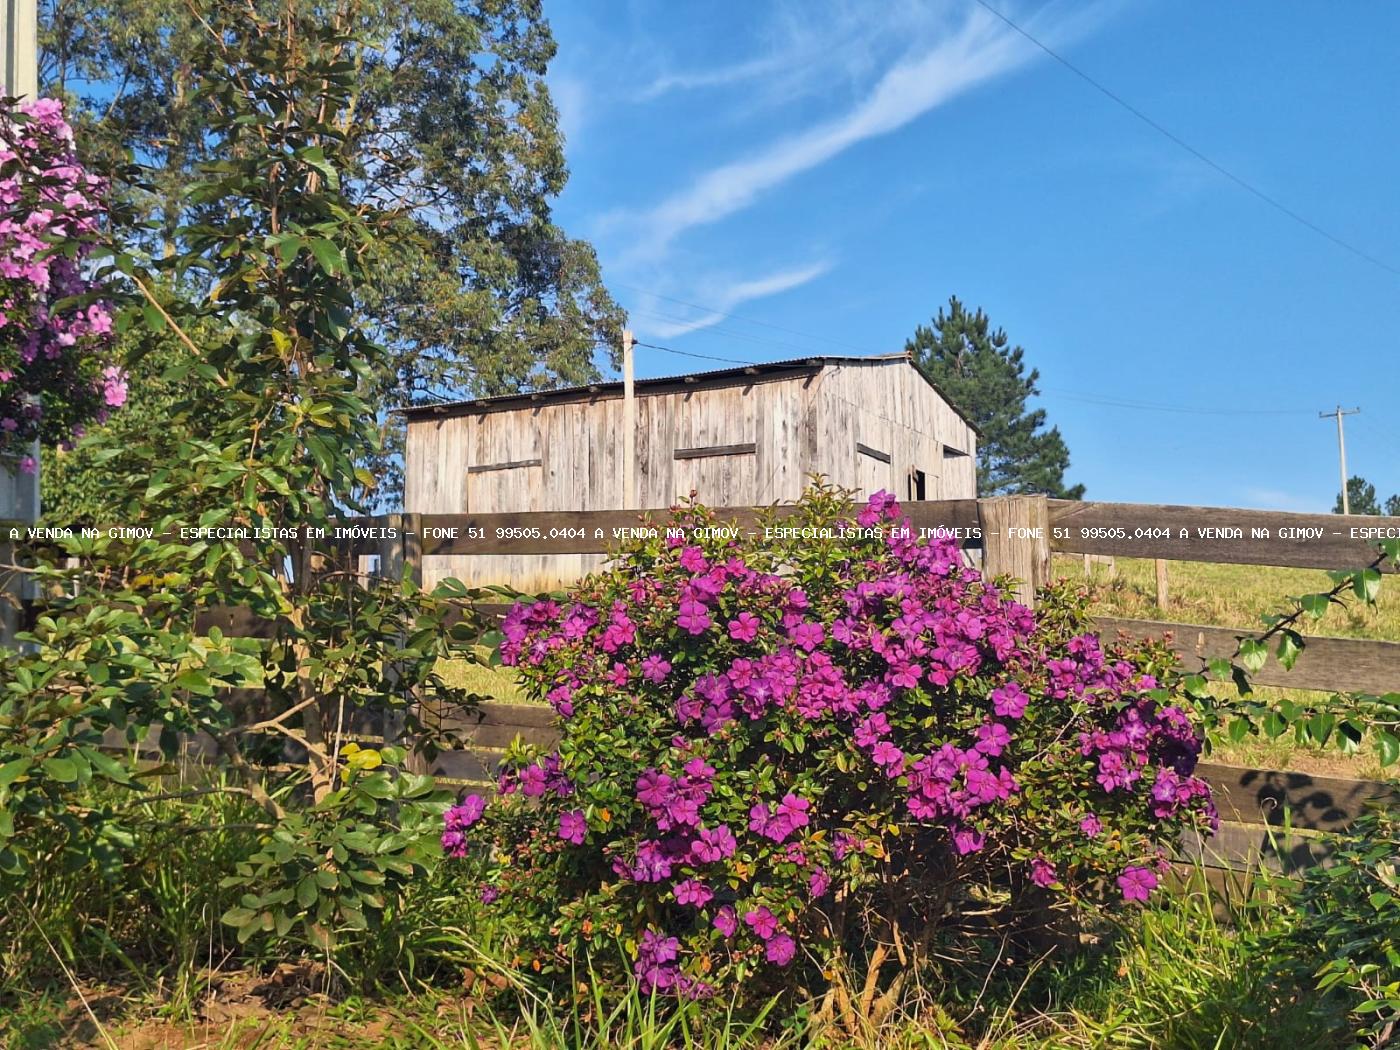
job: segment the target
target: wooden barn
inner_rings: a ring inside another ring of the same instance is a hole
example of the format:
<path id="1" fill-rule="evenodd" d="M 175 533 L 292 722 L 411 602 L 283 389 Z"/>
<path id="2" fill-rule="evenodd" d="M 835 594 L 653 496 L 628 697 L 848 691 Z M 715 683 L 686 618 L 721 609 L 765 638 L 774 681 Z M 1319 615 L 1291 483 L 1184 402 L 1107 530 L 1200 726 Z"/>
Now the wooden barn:
<path id="1" fill-rule="evenodd" d="M 407 408 L 405 511 L 428 514 L 667 508 L 693 491 L 709 506 L 758 506 L 797 499 L 813 472 L 865 495 L 885 488 L 903 499 L 974 498 L 976 431 L 903 354 L 874 357 L 820 356 L 680 376 L 638 380 L 629 399 L 621 382 Z M 549 589 L 576 578 L 600 561 L 597 555 L 460 555 L 425 557 L 424 583 L 452 576 L 472 584 L 509 583 L 524 590 Z"/>

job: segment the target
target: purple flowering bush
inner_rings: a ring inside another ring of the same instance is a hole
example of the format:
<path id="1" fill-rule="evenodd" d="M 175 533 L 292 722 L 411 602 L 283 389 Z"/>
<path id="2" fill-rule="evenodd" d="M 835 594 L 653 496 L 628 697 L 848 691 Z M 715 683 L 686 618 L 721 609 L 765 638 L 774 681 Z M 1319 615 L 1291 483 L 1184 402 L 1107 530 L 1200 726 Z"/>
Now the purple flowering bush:
<path id="1" fill-rule="evenodd" d="M 674 524 L 688 535 L 639 540 L 561 599 L 516 605 L 504 625 L 500 654 L 534 696 L 553 705 L 562 741 L 548 755 L 512 751 L 492 802 L 471 795 L 448 813 L 445 850 L 481 865 L 481 894 L 503 913 L 522 965 L 567 975 L 580 958 L 649 992 L 686 997 L 771 991 L 785 982 L 811 990 L 835 958 L 896 941 L 915 951 L 960 924 L 962 912 L 1127 905 L 1149 899 L 1183 830 L 1209 831 L 1217 820 L 1206 783 L 1193 775 L 1200 745 L 1191 721 L 1155 677 L 1167 664 L 1160 650 L 1106 651 L 1070 600 L 1050 594 L 1037 615 L 967 565 L 955 542 L 902 531 L 898 505 L 882 492 L 855 514 L 838 492 L 811 489 L 784 527 L 860 527 L 860 538 L 821 535 L 793 543 L 704 535 L 716 522 L 701 508 L 682 510 Z"/>
<path id="2" fill-rule="evenodd" d="M 114 361 L 115 335 L 111 308 L 83 270 L 97 243 L 104 212 L 105 181 L 84 169 L 74 153 L 72 132 L 56 99 L 41 99 L 22 104 L 16 113 L 0 113 L 0 462 L 32 474 L 38 465 L 23 450 L 34 440 L 72 445 L 91 421 L 101 422 L 127 399 L 126 377 Z"/>

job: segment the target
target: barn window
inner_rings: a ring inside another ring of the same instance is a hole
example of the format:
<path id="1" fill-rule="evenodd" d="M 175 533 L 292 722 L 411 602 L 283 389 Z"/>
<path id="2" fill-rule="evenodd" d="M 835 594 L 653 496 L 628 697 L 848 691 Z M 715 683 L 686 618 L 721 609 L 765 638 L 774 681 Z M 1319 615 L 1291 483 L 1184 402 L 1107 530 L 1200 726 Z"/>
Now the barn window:
<path id="1" fill-rule="evenodd" d="M 684 460 L 727 456 L 750 455 L 756 454 L 756 443 L 752 442 L 728 445 L 695 447 L 676 449 L 674 453 L 674 460 Z"/>
<path id="2" fill-rule="evenodd" d="M 911 469 L 908 478 L 908 501 L 922 501 L 926 499 L 926 473 L 917 469 Z"/>
<path id="3" fill-rule="evenodd" d="M 969 455 L 967 452 L 945 444 L 943 447 L 943 456 L 945 459 L 965 457 Z"/>

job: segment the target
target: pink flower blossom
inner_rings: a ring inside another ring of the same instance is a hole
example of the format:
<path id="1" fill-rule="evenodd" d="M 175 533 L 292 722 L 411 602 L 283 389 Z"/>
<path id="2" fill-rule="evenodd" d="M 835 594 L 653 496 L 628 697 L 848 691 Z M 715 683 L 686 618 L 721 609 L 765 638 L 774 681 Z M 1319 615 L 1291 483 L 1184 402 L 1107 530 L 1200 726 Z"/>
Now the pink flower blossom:
<path id="1" fill-rule="evenodd" d="M 1130 866 L 1116 879 L 1125 900 L 1132 901 L 1146 902 L 1158 884 L 1158 879 L 1150 869 L 1139 866 Z"/>

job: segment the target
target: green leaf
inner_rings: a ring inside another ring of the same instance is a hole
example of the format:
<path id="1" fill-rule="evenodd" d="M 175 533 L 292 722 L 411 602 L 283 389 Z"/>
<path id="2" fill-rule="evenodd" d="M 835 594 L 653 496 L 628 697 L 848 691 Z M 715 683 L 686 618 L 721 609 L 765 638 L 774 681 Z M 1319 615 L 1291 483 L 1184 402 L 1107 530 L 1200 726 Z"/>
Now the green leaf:
<path id="1" fill-rule="evenodd" d="M 26 758 L 18 758 L 0 766 L 0 789 L 6 788 L 18 778 L 26 773 L 32 765 L 32 759 Z"/>
<path id="2" fill-rule="evenodd" d="M 338 174 L 333 166 L 326 160 L 322 146 L 310 146 L 297 151 L 297 157 L 323 175 L 326 181 L 327 188 L 333 191 L 339 189 L 339 181 Z"/>
<path id="3" fill-rule="evenodd" d="M 327 275 L 332 276 L 345 271 L 345 262 L 340 250 L 333 242 L 323 239 L 314 239 L 309 242 L 309 247 L 319 266 Z"/>
<path id="4" fill-rule="evenodd" d="M 1266 645 L 1258 640 L 1253 638 L 1241 641 L 1239 649 L 1239 658 L 1241 663 L 1250 674 L 1257 673 L 1266 663 L 1268 656 L 1268 649 Z"/>
<path id="5" fill-rule="evenodd" d="M 299 882 L 296 891 L 296 898 L 298 905 L 304 909 L 309 909 L 314 905 L 319 896 L 319 890 L 314 877 L 308 875 Z"/>
<path id="6" fill-rule="evenodd" d="M 49 776 L 58 781 L 65 783 L 75 782 L 78 778 L 79 772 L 77 763 L 71 758 L 56 756 L 46 759 L 42 764 L 42 769 Z"/>
<path id="7" fill-rule="evenodd" d="M 1381 583 L 1381 574 L 1377 569 L 1368 568 L 1355 573 L 1352 579 L 1353 590 L 1357 597 L 1368 604 L 1374 604 L 1377 598 Z"/>
<path id="8" fill-rule="evenodd" d="M 1334 600 L 1328 594 L 1315 593 L 1301 596 L 1297 599 L 1300 606 L 1306 613 L 1314 619 L 1319 619 L 1323 617 Z"/>
<path id="9" fill-rule="evenodd" d="M 1281 635 L 1277 649 L 1277 657 L 1280 664 L 1285 670 L 1291 670 L 1295 664 L 1306 642 L 1298 632 L 1291 630 L 1284 630 Z"/>
<path id="10" fill-rule="evenodd" d="M 1386 730 L 1378 730 L 1376 734 L 1376 745 L 1380 763 L 1382 767 L 1387 767 L 1400 761 L 1400 738 Z"/>

